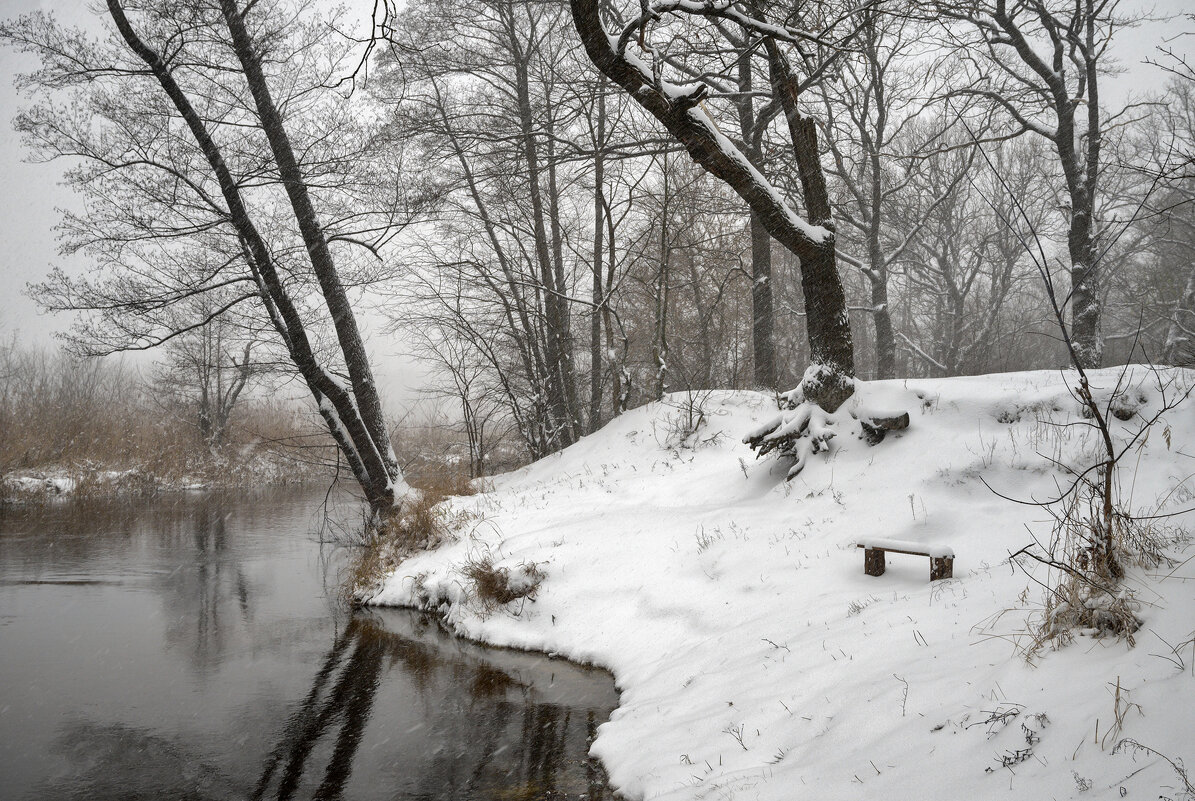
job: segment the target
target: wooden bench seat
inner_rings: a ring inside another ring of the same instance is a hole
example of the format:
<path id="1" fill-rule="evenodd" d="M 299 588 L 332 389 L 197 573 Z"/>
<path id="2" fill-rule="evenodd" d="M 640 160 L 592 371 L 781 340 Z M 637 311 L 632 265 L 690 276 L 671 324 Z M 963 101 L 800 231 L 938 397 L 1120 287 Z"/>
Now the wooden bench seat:
<path id="1" fill-rule="evenodd" d="M 954 551 L 947 546 L 925 544 L 876 538 L 868 538 L 857 542 L 857 547 L 864 549 L 864 566 L 866 575 L 879 576 L 884 574 L 886 567 L 885 554 L 889 552 L 928 557 L 930 561 L 930 582 L 953 577 Z"/>

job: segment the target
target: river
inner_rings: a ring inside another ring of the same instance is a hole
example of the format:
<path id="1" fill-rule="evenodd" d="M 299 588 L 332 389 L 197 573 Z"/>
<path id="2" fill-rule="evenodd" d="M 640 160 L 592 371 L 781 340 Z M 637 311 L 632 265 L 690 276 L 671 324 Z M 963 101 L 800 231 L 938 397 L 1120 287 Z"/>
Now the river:
<path id="1" fill-rule="evenodd" d="M 400 611 L 351 612 L 335 600 L 341 553 L 320 541 L 324 494 L 290 489 L 238 494 L 184 494 L 150 500 L 66 501 L 40 507 L 0 509 L 0 797 L 8 801 L 142 799 L 452 799 L 456 801 L 609 798 L 599 766 L 586 756 L 595 731 L 618 703 L 610 674 L 539 655 L 481 647 L 452 638 L 419 613 Z M 326 509 L 333 520 L 353 520 L 356 508 L 341 500 Z"/>

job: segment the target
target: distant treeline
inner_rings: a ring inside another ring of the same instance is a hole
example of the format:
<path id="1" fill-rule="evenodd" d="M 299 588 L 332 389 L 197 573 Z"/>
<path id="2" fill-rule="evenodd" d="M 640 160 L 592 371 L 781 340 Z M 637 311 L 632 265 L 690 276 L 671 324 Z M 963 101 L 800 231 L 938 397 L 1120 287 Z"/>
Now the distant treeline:
<path id="1" fill-rule="evenodd" d="M 295 402 L 248 395 L 231 407 L 218 432 L 213 432 L 210 413 L 202 406 L 202 387 L 183 388 L 159 375 L 145 375 L 118 359 L 80 358 L 56 351 L 26 348 L 11 340 L 0 346 L 0 476 L 7 478 L 10 492 L 17 477 L 70 478 L 91 489 L 123 487 L 146 490 L 191 484 L 228 485 L 288 482 L 322 475 L 335 458 L 329 437 L 315 425 L 314 416 Z"/>

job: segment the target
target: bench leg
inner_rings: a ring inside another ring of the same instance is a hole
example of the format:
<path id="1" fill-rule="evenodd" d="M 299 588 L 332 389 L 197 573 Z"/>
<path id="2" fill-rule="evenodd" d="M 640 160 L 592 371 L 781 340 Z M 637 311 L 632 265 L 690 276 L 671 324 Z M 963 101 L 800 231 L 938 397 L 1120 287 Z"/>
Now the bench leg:
<path id="1" fill-rule="evenodd" d="M 874 548 L 867 548 L 864 550 L 865 560 L 865 574 L 872 576 L 880 576 L 884 574 L 885 570 L 885 553 L 883 550 Z"/>
<path id="2" fill-rule="evenodd" d="M 953 558 L 949 557 L 942 557 L 938 558 L 930 557 L 931 566 L 930 575 L 930 581 L 952 578 L 953 574 Z"/>

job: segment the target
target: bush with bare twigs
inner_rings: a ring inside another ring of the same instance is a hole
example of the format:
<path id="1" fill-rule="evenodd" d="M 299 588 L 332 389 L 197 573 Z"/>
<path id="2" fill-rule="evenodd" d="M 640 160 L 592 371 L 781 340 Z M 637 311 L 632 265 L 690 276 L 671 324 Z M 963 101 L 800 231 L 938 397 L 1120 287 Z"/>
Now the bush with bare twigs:
<path id="1" fill-rule="evenodd" d="M 1134 644 L 1133 634 L 1140 628 L 1139 603 L 1124 581 L 1127 566 L 1155 567 L 1167 560 L 1167 551 L 1187 537 L 1184 531 L 1166 526 L 1167 515 L 1139 515 L 1131 510 L 1121 494 L 1121 474 L 1126 456 L 1141 449 L 1164 417 L 1190 397 L 1195 386 L 1186 374 L 1154 367 L 1122 368 L 1111 390 L 1097 391 L 1073 344 L 1050 272 L 1043 257 L 1037 265 L 1077 379 L 1070 392 L 1079 404 L 1082 419 L 1060 424 L 1071 436 L 1090 436 L 1097 444 L 1094 455 L 1078 465 L 1054 461 L 1068 477 L 1052 498 L 1030 502 L 1046 510 L 1055 520 L 1048 541 L 1037 540 L 1010 556 L 1015 565 L 1026 559 L 1047 566 L 1045 609 L 1039 624 L 1033 628 L 1026 654 L 1031 659 L 1045 643 L 1066 644 L 1077 630 L 1098 636 L 1113 635 Z M 1170 447 L 1169 429 L 1164 426 L 1161 435 Z M 1147 375 L 1139 381 L 1133 376 L 1143 368 Z M 1128 423 L 1114 429 L 1113 419 Z"/>
<path id="2" fill-rule="evenodd" d="M 1078 367 L 1078 386 L 1072 391 L 1082 408 L 1083 420 L 1065 425 L 1085 427 L 1099 444 L 1096 456 L 1084 465 L 1057 464 L 1070 478 L 1052 498 L 1033 502 L 1050 513 L 1054 521 L 1048 540 L 1039 539 L 1011 555 L 1014 563 L 1035 562 L 1048 567 L 1043 614 L 1031 630 L 1026 655 L 1032 658 L 1047 642 L 1058 646 L 1068 643 L 1076 632 L 1123 638 L 1131 645 L 1141 624 L 1139 602 L 1124 580 L 1127 567 L 1153 568 L 1169 562 L 1168 553 L 1187 538 L 1185 531 L 1166 525 L 1166 516 L 1134 514 L 1122 500 L 1120 474 L 1125 456 L 1141 447 L 1165 414 L 1187 400 L 1194 388 L 1181 375 L 1149 368 L 1147 380 L 1130 386 L 1129 369 L 1122 370 L 1113 389 L 1104 398 L 1094 391 L 1087 373 Z M 1113 431 L 1111 418 L 1138 421 L 1123 431 Z M 1125 397 L 1132 397 L 1132 414 L 1127 413 Z"/>
<path id="3" fill-rule="evenodd" d="M 1038 540 L 1010 555 L 1011 561 L 1024 567 L 1025 558 L 1049 567 L 1044 615 L 1032 635 L 1026 655 L 1031 659 L 1045 643 L 1066 644 L 1076 630 L 1121 637 L 1133 645 L 1133 634 L 1139 629 L 1138 602 L 1124 581 L 1126 565 L 1155 566 L 1165 559 L 1166 549 L 1186 534 L 1165 527 L 1166 515 L 1137 515 L 1120 495 L 1120 474 L 1125 456 L 1141 448 L 1164 416 L 1191 397 L 1195 385 L 1184 373 L 1149 367 L 1146 381 L 1132 382 L 1130 365 L 1121 370 L 1111 392 L 1098 392 L 1087 369 L 1091 362 L 1090 341 L 1078 342 L 1073 332 L 1081 319 L 1090 322 L 1090 309 L 1067 320 L 1067 309 L 1081 288 L 1072 285 L 1069 292 L 1061 295 L 1055 282 L 1051 261 L 1033 220 L 1013 192 L 1011 209 L 1000 213 L 1002 223 L 1021 238 L 1024 250 L 1037 271 L 1075 379 L 1070 389 L 1082 412 L 1082 421 L 1062 423 L 1060 429 L 1071 437 L 1083 429 L 1098 442 L 1095 456 L 1078 465 L 1054 461 L 1069 477 L 1052 498 L 1027 502 L 1047 510 L 1055 521 L 1048 543 Z M 1007 184 L 984 149 L 978 151 L 1007 189 Z M 1114 431 L 1112 419 L 1130 424 Z M 1160 433 L 1170 447 L 1168 427 Z M 1153 408 L 1151 395 L 1159 402 Z"/>

